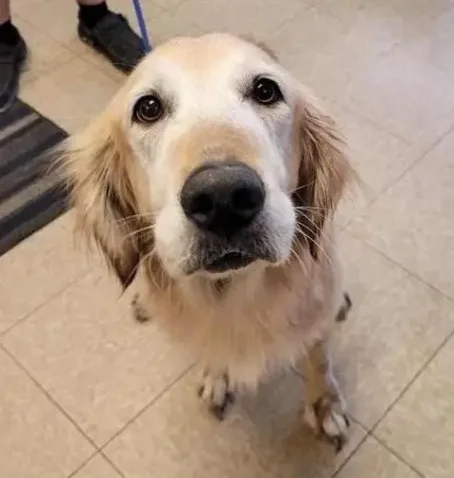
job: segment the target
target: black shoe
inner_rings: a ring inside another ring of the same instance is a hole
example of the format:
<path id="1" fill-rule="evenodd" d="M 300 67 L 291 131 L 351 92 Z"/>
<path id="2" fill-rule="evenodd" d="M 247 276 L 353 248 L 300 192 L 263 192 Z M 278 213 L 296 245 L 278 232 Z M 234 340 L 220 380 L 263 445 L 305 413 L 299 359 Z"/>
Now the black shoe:
<path id="1" fill-rule="evenodd" d="M 143 57 L 145 53 L 141 39 L 133 30 L 128 23 L 125 17 L 119 14 L 109 12 L 92 28 L 87 27 L 83 22 L 79 20 L 78 31 L 81 40 L 90 45 L 100 52 L 112 62 L 114 66 L 127 73 L 131 72 Z"/>
<path id="2" fill-rule="evenodd" d="M 27 55 L 27 49 L 24 41 L 21 37 L 17 44 L 13 46 L 4 43 L 0 43 L 0 113 L 4 112 L 12 105 L 16 98 L 18 89 L 21 66 Z"/>

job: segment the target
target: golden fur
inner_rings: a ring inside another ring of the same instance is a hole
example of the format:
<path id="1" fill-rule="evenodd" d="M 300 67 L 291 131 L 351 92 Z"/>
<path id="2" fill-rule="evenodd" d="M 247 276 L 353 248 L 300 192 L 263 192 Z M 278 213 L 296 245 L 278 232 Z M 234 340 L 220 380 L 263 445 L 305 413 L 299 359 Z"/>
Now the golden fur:
<path id="1" fill-rule="evenodd" d="M 155 249 L 154 231 L 156 212 L 150 203 L 148 178 L 138 161 L 126 124 L 125 96 L 144 75 L 146 59 L 124 85 L 103 114 L 94 120 L 84 131 L 70 139 L 63 157 L 64 173 L 70 186 L 79 230 L 96 242 L 125 288 L 136 276 L 141 286 L 140 307 L 169 331 L 171 336 L 197 354 L 211 375 L 228 374 L 230 386 L 254 386 L 274 370 L 294 365 L 324 343 L 344 300 L 340 271 L 335 248 L 332 216 L 348 182 L 353 174 L 343 150 L 343 143 L 333 120 L 299 84 L 292 109 L 290 162 L 286 166 L 288 174 L 287 194 L 293 201 L 297 223 L 290 257 L 277 266 L 263 268 L 252 264 L 246 271 L 221 280 L 212 280 L 204 276 L 176 278 L 169 274 Z M 172 180 L 180 185 L 200 161 L 200 148 L 233 152 L 261 172 L 257 159 L 259 152 L 251 136 L 241 126 L 202 122 L 173 143 Z M 152 55 L 176 62 L 180 68 L 202 71 L 222 61 L 212 43 L 222 42 L 226 36 L 207 36 L 197 47 L 181 49 L 178 40 L 159 48 Z M 227 55 L 233 49 L 245 49 L 269 64 L 277 63 L 274 56 L 267 50 L 243 40 L 228 38 L 223 45 Z M 327 377 L 314 399 L 322 399 L 327 390 L 332 391 L 334 378 Z M 330 374 L 329 366 L 324 367 L 316 360 L 321 374 Z M 326 434 L 324 418 L 317 417 Z"/>

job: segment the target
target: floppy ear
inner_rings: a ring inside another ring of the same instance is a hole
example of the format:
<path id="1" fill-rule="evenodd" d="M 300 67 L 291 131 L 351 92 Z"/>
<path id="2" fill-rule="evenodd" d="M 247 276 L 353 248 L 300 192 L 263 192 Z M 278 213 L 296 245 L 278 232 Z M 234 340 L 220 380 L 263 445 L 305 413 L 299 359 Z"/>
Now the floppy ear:
<path id="1" fill-rule="evenodd" d="M 145 227 L 139 216 L 137 201 L 134 195 L 130 167 L 132 151 L 119 124 L 115 124 L 106 113 L 82 133 L 69 139 L 62 156 L 63 174 L 69 188 L 73 205 L 76 213 L 76 226 L 90 241 L 94 240 L 104 255 L 109 265 L 116 273 L 125 289 L 134 279 L 140 259 L 146 247 L 144 239 L 139 231 Z"/>
<path id="2" fill-rule="evenodd" d="M 300 161 L 298 175 L 298 184 L 293 196 L 294 202 L 298 209 L 297 211 L 299 227 L 308 244 L 312 256 L 316 259 L 318 258 L 320 239 L 326 220 L 332 216 L 349 180 L 355 176 L 344 152 L 344 142 L 331 116 L 321 110 L 313 99 L 305 95 L 303 103 L 299 106 L 296 121 L 298 130 L 296 134 L 300 153 Z"/>

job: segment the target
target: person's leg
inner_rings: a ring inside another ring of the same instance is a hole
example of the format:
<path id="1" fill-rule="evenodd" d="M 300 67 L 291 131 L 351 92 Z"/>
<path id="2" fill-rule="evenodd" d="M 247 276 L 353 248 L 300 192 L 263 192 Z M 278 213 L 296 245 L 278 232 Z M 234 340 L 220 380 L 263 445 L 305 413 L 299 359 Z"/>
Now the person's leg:
<path id="1" fill-rule="evenodd" d="M 140 37 L 136 34 L 128 23 L 125 17 L 109 10 L 105 1 L 101 0 L 77 0 L 79 7 L 79 25 L 78 30 L 80 38 L 86 43 L 92 46 L 106 57 L 117 67 L 126 72 L 130 72 L 137 64 L 145 54 Z"/>
<path id="2" fill-rule="evenodd" d="M 10 20 L 11 16 L 10 15 L 10 1 L 8 0 L 0 0 L 0 25 L 2 25 L 6 22 Z"/>
<path id="3" fill-rule="evenodd" d="M 79 20 L 84 22 L 89 28 L 93 28 L 109 11 L 107 5 L 105 1 L 95 0 L 78 0 L 79 12 Z"/>
<path id="4" fill-rule="evenodd" d="M 0 114 L 9 108 L 16 98 L 20 72 L 20 66 L 26 55 L 26 45 L 19 32 L 11 21 L 10 4 L 10 0 L 0 0 Z"/>

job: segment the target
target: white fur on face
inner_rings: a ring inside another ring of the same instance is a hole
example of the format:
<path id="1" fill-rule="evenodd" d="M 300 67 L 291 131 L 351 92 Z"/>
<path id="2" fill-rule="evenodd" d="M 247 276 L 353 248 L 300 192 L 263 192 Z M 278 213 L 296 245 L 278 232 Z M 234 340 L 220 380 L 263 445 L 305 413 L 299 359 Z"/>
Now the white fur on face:
<path id="1" fill-rule="evenodd" d="M 291 82 L 284 71 L 256 47 L 232 37 L 220 35 L 212 44 L 212 49 L 219 47 L 219 59 L 205 61 L 199 68 L 182 61 L 182 57 L 156 53 L 145 60 L 136 73 L 131 95 L 131 111 L 137 98 L 152 91 L 163 97 L 168 109 L 163 118 L 150 126 L 134 124 L 129 128 L 131 145 L 149 178 L 151 207 L 155 214 L 155 243 L 156 251 L 168 273 L 174 277 L 182 276 L 190 259 L 191 249 L 195 239 L 196 229 L 185 216 L 179 202 L 179 196 L 182 185 L 173 155 L 177 141 L 202 125 L 224 125 L 243 132 L 256 147 L 258 160 L 256 166 L 266 188 L 266 198 L 263 215 L 265 224 L 263 240 L 271 246 L 279 264 L 290 256 L 296 224 L 295 212 L 289 194 L 289 175 L 292 150 L 292 131 L 294 94 L 291 90 Z M 244 96 L 244 91 L 257 75 L 269 76 L 277 81 L 284 95 L 285 101 L 271 108 L 257 105 Z M 186 39 L 178 48 L 187 49 L 189 57 L 200 40 Z"/>

